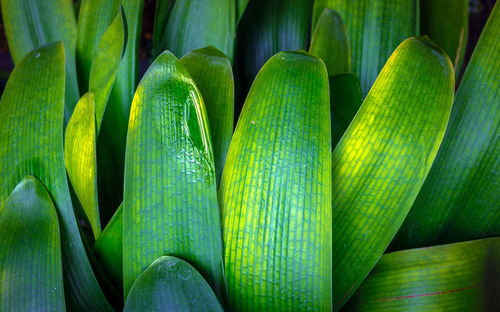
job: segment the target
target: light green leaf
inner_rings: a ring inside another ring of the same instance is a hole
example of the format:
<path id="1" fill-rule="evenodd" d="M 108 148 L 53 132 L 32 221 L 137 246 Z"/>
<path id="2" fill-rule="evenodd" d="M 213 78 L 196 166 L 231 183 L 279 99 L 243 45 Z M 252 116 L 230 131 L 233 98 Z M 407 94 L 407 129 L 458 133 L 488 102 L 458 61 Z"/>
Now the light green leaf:
<path id="1" fill-rule="evenodd" d="M 249 0 L 236 0 L 237 12 L 236 21 L 239 22 L 248 4 Z"/>
<path id="2" fill-rule="evenodd" d="M 336 148 L 335 147 L 345 132 L 361 105 L 363 99 L 359 81 L 355 74 L 351 73 L 341 74 L 329 77 L 330 89 L 330 93 L 332 141 L 332 148 Z"/>
<path id="3" fill-rule="evenodd" d="M 100 262 L 115 284 L 122 286 L 123 282 L 122 267 L 123 269 L 123 205 L 120 205 L 99 238 L 95 243 L 94 250 Z"/>
<path id="4" fill-rule="evenodd" d="M 313 27 L 317 24 L 319 18 L 325 8 L 331 8 L 339 13 L 347 27 L 352 54 L 352 66 L 360 80 L 362 91 L 366 95 L 389 57 L 400 43 L 407 38 L 417 34 L 418 0 L 358 0 L 354 1 L 338 0 L 314 0 Z"/>
<path id="5" fill-rule="evenodd" d="M 31 176 L 27 176 L 17 185 L 0 209 L 0 273 L 0 311 L 65 311 L 61 249 L 57 214 L 49 194 L 41 183 Z"/>
<path id="6" fill-rule="evenodd" d="M 384 255 L 346 306 L 344 311 L 415 311 L 495 311 L 498 306 L 498 290 L 500 286 L 500 238 L 495 238 L 419 249 L 414 249 L 391 253 Z"/>
<path id="7" fill-rule="evenodd" d="M 53 200 L 59 216 L 63 262 L 65 277 L 66 300 L 71 302 L 78 310 L 106 311 L 111 310 L 95 278 L 86 255 L 71 202 L 64 164 L 63 147 L 64 77 L 64 49 L 62 43 L 56 43 L 32 51 L 16 66 L 9 79 L 0 103 L 0 171 L 2 175 L 0 182 L 0 204 L 4 201 L 18 182 L 26 175 L 31 175 L 37 178 L 45 185 Z"/>
<path id="8" fill-rule="evenodd" d="M 66 58 L 66 85 L 65 92 L 64 125 L 68 122 L 79 97 L 79 92 L 75 62 L 75 53 L 76 23 L 73 4 L 72 0 L 1 0 L 2 16 L 9 47 L 11 57 L 16 65 L 22 60 L 24 56 L 34 49 L 56 41 L 62 41 L 64 45 Z"/>
<path id="9" fill-rule="evenodd" d="M 319 19 L 312 37 L 309 53 L 320 58 L 324 61 L 330 76 L 340 74 L 351 72 L 351 50 L 346 28 L 343 21 L 338 13 L 326 7 Z"/>
<path id="10" fill-rule="evenodd" d="M 155 15 L 153 35 L 153 55 L 158 55 L 163 52 L 162 48 L 162 44 L 161 42 L 165 28 L 166 28 L 169 16 L 172 8 L 176 0 L 157 0 L 156 2 Z"/>
<path id="11" fill-rule="evenodd" d="M 303 52 L 281 52 L 272 57 L 259 72 L 244 104 L 229 150 L 219 189 L 219 195 L 222 212 L 226 273 L 231 309 L 239 311 L 298 311 L 302 310 L 331 311 L 331 225 L 330 122 L 328 78 L 326 68 L 322 61 Z"/>
<path id="12" fill-rule="evenodd" d="M 92 229 L 95 239 L 97 239 L 101 233 L 101 226 L 98 206 L 96 160 L 96 130 L 94 93 L 86 93 L 79 101 L 66 128 L 64 150 L 64 160 L 69 179 L 73 187 Z"/>
<path id="13" fill-rule="evenodd" d="M 241 85 L 245 92 L 249 89 L 254 79 L 261 68 L 267 60 L 280 51 L 307 50 L 308 40 L 312 7 L 312 1 L 296 0 L 279 0 L 257 1 L 251 0 L 248 4 L 245 13 L 240 21 L 238 26 L 237 37 L 238 60 L 235 61 L 239 66 Z"/>
<path id="14" fill-rule="evenodd" d="M 108 27 L 100 39 L 94 54 L 90 71 L 89 86 L 89 91 L 95 93 L 95 116 L 97 128 L 97 133 L 99 133 L 102 120 L 108 99 L 112 89 L 121 59 L 125 50 L 127 37 L 127 26 L 123 8 L 119 8 L 121 9 Z"/>
<path id="15" fill-rule="evenodd" d="M 125 312 L 145 311 L 170 312 L 183 312 L 187 311 L 196 312 L 222 312 L 224 311 L 213 291 L 208 284 L 196 269 L 188 263 L 178 258 L 170 256 L 162 256 L 152 263 L 138 278 L 134 283 L 131 289 L 124 308 Z"/>
<path id="16" fill-rule="evenodd" d="M 447 53 L 452 61 L 455 69 L 456 75 L 460 72 L 461 65 L 464 57 L 467 44 L 468 34 L 468 24 L 469 4 L 469 0 L 420 0 L 420 16 L 421 20 L 420 25 L 421 35 L 427 35 Z"/>
<path id="17" fill-rule="evenodd" d="M 124 224 L 123 255 L 123 277 L 125 298 L 134 281 L 152 261 L 165 254 L 177 256 L 191 262 L 202 274 L 220 298 L 224 292 L 224 284 L 222 268 L 222 247 L 214 165 L 206 112 L 201 96 L 193 80 L 180 62 L 167 50 L 158 57 L 141 80 L 132 104 L 127 141 L 123 211 Z"/>
<path id="18" fill-rule="evenodd" d="M 498 3 L 493 10 L 480 38 L 458 89 L 449 125 L 438 155 L 431 171 L 395 241 L 394 249 L 417 246 L 425 246 L 439 242 L 453 242 L 500 235 L 500 127 L 500 82 L 499 78 L 500 66 L 500 7 Z"/>
<path id="19" fill-rule="evenodd" d="M 163 31 L 163 35 L 161 43 L 160 50 L 168 50 L 178 57 L 182 57 L 190 51 L 208 46 L 214 46 L 228 56 L 231 61 L 233 59 L 236 5 L 235 0 L 206 0 L 202 1 L 192 0 L 176 0 L 174 4 L 166 27 Z"/>
<path id="20" fill-rule="evenodd" d="M 413 37 L 404 41 L 388 60 L 349 127 L 332 154 L 333 182 L 333 276 L 335 281 L 333 285 L 334 309 L 338 310 L 354 292 L 380 258 L 401 225 L 426 178 L 444 134 L 452 106 L 454 87 L 454 76 L 451 62 L 442 50 L 426 39 Z"/>
<path id="21" fill-rule="evenodd" d="M 221 52 L 214 47 L 207 47 L 207 48 L 196 50 L 189 53 L 180 60 L 181 62 L 188 71 L 202 94 L 207 111 L 211 131 L 216 173 L 217 180 L 219 183 L 230 142 L 233 130 L 234 114 L 234 80 L 230 62 L 228 58 Z"/>

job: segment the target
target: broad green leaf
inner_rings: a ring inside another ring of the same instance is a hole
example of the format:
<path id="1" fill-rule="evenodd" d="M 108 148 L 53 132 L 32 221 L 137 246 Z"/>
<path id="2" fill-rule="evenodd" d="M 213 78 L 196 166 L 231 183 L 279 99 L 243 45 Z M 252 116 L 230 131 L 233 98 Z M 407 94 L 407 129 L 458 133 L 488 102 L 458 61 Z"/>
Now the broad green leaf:
<path id="1" fill-rule="evenodd" d="M 174 312 L 196 311 L 203 312 L 222 312 L 224 311 L 213 291 L 208 284 L 196 269 L 188 263 L 178 258 L 170 256 L 162 256 L 156 260 L 140 275 L 131 288 L 130 293 L 126 301 L 124 311 L 129 312 L 141 311 Z"/>
<path id="2" fill-rule="evenodd" d="M 435 162 L 431 171 L 395 241 L 394 249 L 425 246 L 439 242 L 453 242 L 500 235 L 500 169 L 500 92 L 500 82 L 499 78 L 500 64 L 500 6 L 496 4 L 479 40 L 457 92 L 449 126 Z"/>
<path id="3" fill-rule="evenodd" d="M 417 34 L 418 0 L 359 0 L 355 1 L 337 0 L 314 0 L 313 27 L 317 24 L 319 18 L 325 8 L 330 8 L 338 12 L 347 27 L 351 49 L 353 69 L 359 77 L 363 94 L 366 95 L 389 57 L 400 43 L 407 38 Z"/>
<path id="4" fill-rule="evenodd" d="M 468 34 L 468 24 L 469 4 L 469 0 L 420 0 L 420 34 L 427 35 L 447 53 L 452 61 L 455 69 L 456 75 L 460 72 L 461 65 L 464 57 L 467 44 Z"/>
<path id="5" fill-rule="evenodd" d="M 244 13 L 249 1 L 251 0 L 236 0 L 236 5 L 237 13 L 236 20 L 238 23 Z"/>
<path id="6" fill-rule="evenodd" d="M 357 112 L 362 103 L 363 97 L 358 78 L 352 73 L 329 76 L 330 89 L 330 93 L 332 141 L 332 148 L 334 148 L 340 140 Z"/>
<path id="7" fill-rule="evenodd" d="M 199 49 L 208 46 L 214 46 L 228 56 L 231 61 L 233 59 L 236 5 L 235 0 L 206 0 L 202 1 L 192 0 L 176 0 L 172 8 L 166 27 L 163 31 L 160 50 L 169 50 L 175 55 L 180 58 L 192 50 Z"/>
<path id="8" fill-rule="evenodd" d="M 495 238 L 487 239 L 434 247 L 408 250 L 386 254 L 379 261 L 365 281 L 342 311 L 423 311 L 496 311 L 498 307 L 498 290 L 500 286 L 500 238 Z"/>
<path id="9" fill-rule="evenodd" d="M 176 0 L 157 0 L 156 3 L 153 36 L 152 42 L 153 46 L 153 55 L 158 55 L 162 53 L 162 45 L 161 41 L 163 36 L 163 33 L 166 27 L 171 10 Z"/>
<path id="10" fill-rule="evenodd" d="M 97 134 L 96 130 L 94 93 L 85 93 L 77 104 L 72 116 L 67 125 L 65 134 L 64 155 L 64 160 L 69 179 L 73 187 L 92 229 L 94 235 L 94 239 L 97 239 L 101 233 L 101 225 L 99 216 L 97 186 L 96 142 Z"/>
<path id="11" fill-rule="evenodd" d="M 105 225 L 122 201 L 123 191 L 125 148 L 130 109 L 139 78 L 139 46 L 142 28 L 142 19 L 144 0 L 120 0 L 121 4 L 125 13 L 127 26 L 127 32 L 126 49 L 121 61 L 113 88 L 109 98 L 100 131 L 98 142 L 98 169 L 100 173 L 98 177 L 100 212 L 102 220 Z"/>
<path id="12" fill-rule="evenodd" d="M 151 262 L 165 254 L 177 256 L 190 262 L 202 273 L 219 297 L 223 294 L 224 284 L 222 268 L 222 247 L 214 165 L 206 112 L 201 95 L 187 71 L 174 55 L 167 51 L 160 55 L 150 67 L 142 79 L 135 95 L 131 110 L 127 140 L 123 210 L 123 280 L 125 298 L 136 279 Z"/>
<path id="13" fill-rule="evenodd" d="M 61 249 L 57 214 L 49 194 L 41 183 L 31 176 L 26 176 L 14 189 L 0 210 L 0 273 L 0 311 L 65 311 Z"/>
<path id="14" fill-rule="evenodd" d="M 230 142 L 233 130 L 234 114 L 234 80 L 230 60 L 221 52 L 212 46 L 207 48 L 196 50 L 189 53 L 180 60 L 181 62 L 188 71 L 202 94 L 207 111 L 211 132 L 217 181 L 220 181 L 221 176 Z"/>
<path id="15" fill-rule="evenodd" d="M 249 89 L 256 75 L 267 60 L 280 51 L 307 50 L 309 32 L 312 7 L 312 1 L 296 0 L 279 0 L 257 1 L 253 0 L 249 2 L 245 12 L 239 23 L 237 33 L 237 64 L 242 87 L 245 91 Z"/>
<path id="16" fill-rule="evenodd" d="M 121 286 L 123 283 L 122 267 L 123 267 L 123 211 L 123 205 L 120 205 L 99 238 L 95 243 L 94 249 L 97 257 L 115 284 Z"/>
<path id="17" fill-rule="evenodd" d="M 99 133 L 102 120 L 108 99 L 112 89 L 121 59 L 125 50 L 127 37 L 127 28 L 125 16 L 122 7 L 119 12 L 103 34 L 99 41 L 93 57 L 90 71 L 89 86 L 89 91 L 95 93 L 95 116 L 97 128 L 97 133 Z"/>
<path id="18" fill-rule="evenodd" d="M 330 76 L 340 74 L 351 72 L 351 50 L 346 28 L 341 18 L 338 13 L 326 7 L 319 19 L 312 37 L 309 53 L 320 58 L 324 61 Z"/>
<path id="19" fill-rule="evenodd" d="M 274 56 L 263 66 L 249 92 L 231 142 L 219 189 L 219 195 L 222 212 L 226 273 L 231 309 L 237 311 L 331 311 L 331 188 L 329 88 L 326 68 L 322 61 L 303 52 L 280 52 Z"/>
<path id="20" fill-rule="evenodd" d="M 65 125 L 69 120 L 74 108 L 79 98 L 79 92 L 75 62 L 76 28 L 76 23 L 73 4 L 73 0 L 1 0 L 1 7 L 3 22 L 9 46 L 10 54 L 16 66 L 22 60 L 24 56 L 34 49 L 56 41 L 62 41 L 65 47 L 66 63 L 66 81 L 65 96 L 64 119 Z"/>
<path id="21" fill-rule="evenodd" d="M 106 311 L 111 310 L 98 284 L 90 266 L 82 241 L 71 202 L 64 163 L 63 148 L 64 80 L 65 75 L 64 50 L 62 43 L 56 43 L 32 51 L 15 67 L 4 91 L 0 104 L 0 171 L 2 175 L 0 181 L 0 203 L 3 203 L 17 183 L 26 175 L 31 175 L 37 178 L 45 185 L 53 200 L 58 213 L 61 236 L 61 243 L 65 280 L 66 300 L 70 302 L 79 310 Z"/>
<path id="22" fill-rule="evenodd" d="M 404 41 L 388 60 L 346 132 L 332 153 L 333 215 L 333 274 L 335 282 L 333 286 L 334 309 L 338 310 L 354 292 L 380 258 L 401 225 L 426 178 L 445 132 L 453 101 L 454 75 L 451 62 L 442 50 L 426 39 L 413 37 Z"/>

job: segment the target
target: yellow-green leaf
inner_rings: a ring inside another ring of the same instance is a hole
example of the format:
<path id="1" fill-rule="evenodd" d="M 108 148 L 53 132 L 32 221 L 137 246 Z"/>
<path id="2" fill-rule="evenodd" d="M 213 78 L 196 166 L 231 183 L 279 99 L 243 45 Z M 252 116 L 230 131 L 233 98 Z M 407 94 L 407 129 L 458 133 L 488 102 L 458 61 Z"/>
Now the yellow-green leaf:
<path id="1" fill-rule="evenodd" d="M 34 177 L 26 176 L 15 188 L 0 209 L 0 311 L 65 311 L 62 264 L 61 259 L 61 248 L 57 215 L 53 202 L 43 185 Z"/>
<path id="2" fill-rule="evenodd" d="M 401 225 L 426 178 L 445 132 L 452 106 L 454 87 L 454 75 L 451 62 L 442 50 L 426 39 L 413 37 L 404 41 L 388 60 L 346 132 L 332 153 L 333 215 L 333 299 L 334 309 L 338 310 L 354 292 L 380 258 Z"/>

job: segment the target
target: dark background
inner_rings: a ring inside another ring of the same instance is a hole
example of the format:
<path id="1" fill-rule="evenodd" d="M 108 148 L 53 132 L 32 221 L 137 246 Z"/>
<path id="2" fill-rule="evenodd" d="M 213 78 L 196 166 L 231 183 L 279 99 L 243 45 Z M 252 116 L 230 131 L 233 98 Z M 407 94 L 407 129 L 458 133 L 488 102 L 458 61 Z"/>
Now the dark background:
<path id="1" fill-rule="evenodd" d="M 494 5 L 497 0 L 469 0 L 469 34 L 466 52 L 464 62 L 464 66 L 462 66 L 462 71 L 465 70 L 481 32 Z M 141 73 L 144 73 L 151 61 L 151 56 L 152 38 L 156 0 L 145 0 L 143 19 L 143 24 L 141 40 L 140 54 L 141 68 Z M 0 89 L 2 90 L 8 78 L 9 74 L 13 68 L 13 63 L 10 57 L 2 19 L 0 17 Z"/>

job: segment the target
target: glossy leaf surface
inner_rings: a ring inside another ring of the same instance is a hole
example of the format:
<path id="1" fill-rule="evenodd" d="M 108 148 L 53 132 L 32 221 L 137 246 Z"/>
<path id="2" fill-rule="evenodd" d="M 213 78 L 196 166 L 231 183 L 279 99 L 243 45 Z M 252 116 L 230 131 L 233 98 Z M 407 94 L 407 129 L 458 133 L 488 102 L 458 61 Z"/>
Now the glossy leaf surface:
<path id="1" fill-rule="evenodd" d="M 450 60 L 439 48 L 426 39 L 413 37 L 406 40 L 399 46 L 387 62 L 349 127 L 332 154 L 333 214 L 333 274 L 335 281 L 333 285 L 334 309 L 338 310 L 357 288 L 376 263 L 401 225 L 426 178 L 445 132 L 453 101 L 454 75 Z"/>
<path id="2" fill-rule="evenodd" d="M 136 278 L 158 257 L 167 254 L 185 259 L 194 265 L 208 281 L 218 295 L 222 296 L 224 285 L 222 270 L 222 246 L 216 185 L 215 170 L 206 113 L 202 98 L 193 80 L 187 71 L 174 55 L 167 51 L 160 55 L 150 67 L 139 85 L 132 105 L 127 140 L 123 213 L 124 222 L 123 255 L 123 277 L 125 298 Z"/>
<path id="3" fill-rule="evenodd" d="M 62 41 L 65 47 L 66 63 L 66 77 L 65 100 L 64 122 L 67 123 L 79 98 L 79 92 L 75 62 L 76 26 L 73 4 L 71 0 L 0 0 L 1 4 L 3 23 L 9 46 L 10 54 L 15 64 L 19 64 L 25 55 L 34 49 L 56 41 Z"/>
<path id="4" fill-rule="evenodd" d="M 352 54 L 352 66 L 360 81 L 363 94 L 367 94 L 382 68 L 392 53 L 401 42 L 409 37 L 417 34 L 417 13 L 418 7 L 417 0 L 381 0 L 377 1 L 367 0 L 348 1 L 344 0 L 314 0 L 313 23 L 314 28 L 320 16 L 325 8 L 330 8 L 338 12 L 346 25 L 348 32 Z"/>
<path id="5" fill-rule="evenodd" d="M 69 179 L 73 187 L 92 229 L 95 239 L 97 239 L 101 233 L 101 225 L 99 216 L 97 186 L 96 142 L 97 134 L 96 130 L 94 93 L 85 93 L 76 106 L 72 116 L 66 128 L 64 150 L 64 160 Z"/>
<path id="6" fill-rule="evenodd" d="M 500 235 L 500 127 L 500 82 L 498 78 L 500 53 L 500 7 L 497 3 L 485 27 L 457 92 L 449 126 L 438 155 L 431 171 L 395 241 L 394 249 L 425 246 L 441 242 L 454 242 L 492 236 Z"/>
<path id="7" fill-rule="evenodd" d="M 382 257 L 360 288 L 346 306 L 346 311 L 469 311 L 495 311 L 498 306 L 498 290 L 500 286 L 500 238 L 495 238 L 418 249 L 414 249 L 386 254 Z"/>
<path id="8" fill-rule="evenodd" d="M 309 53 L 320 58 L 324 61 L 328 71 L 329 76 L 351 72 L 351 50 L 346 28 L 343 21 L 338 13 L 328 8 L 326 8 L 318 20 L 311 42 Z"/>
<path id="9" fill-rule="evenodd" d="M 196 312 L 222 312 L 224 311 L 213 291 L 198 271 L 188 263 L 178 258 L 170 256 L 162 256 L 151 264 L 138 278 L 133 285 L 125 305 L 124 312 L 144 311 L 171 312 L 183 312 L 187 311 Z"/>
<path id="10" fill-rule="evenodd" d="M 296 311 L 300 310 L 331 311 L 331 225 L 330 124 L 328 78 L 326 68 L 322 61 L 303 52 L 281 52 L 272 57 L 259 72 L 246 100 L 231 142 L 219 189 L 219 195 L 222 212 L 226 275 L 231 309 L 239 311 Z"/>
<path id="11" fill-rule="evenodd" d="M 18 182 L 26 175 L 31 175 L 39 179 L 46 187 L 53 200 L 59 216 L 63 263 L 65 275 L 66 300 L 72 302 L 74 309 L 83 310 L 107 311 L 111 309 L 104 296 L 95 278 L 86 255 L 71 202 L 64 164 L 63 147 L 64 81 L 64 48 L 60 42 L 32 51 L 16 66 L 9 79 L 0 103 L 0 171 L 2 175 L 0 182 L 0 204 L 4 201 Z"/>
<path id="12" fill-rule="evenodd" d="M 207 48 L 196 50 L 189 53 L 180 60 L 195 82 L 203 97 L 208 116 L 211 132 L 217 181 L 220 181 L 221 176 L 230 142 L 233 130 L 234 114 L 234 80 L 230 62 L 228 58 L 221 52 L 212 46 Z"/>
<path id="13" fill-rule="evenodd" d="M 61 248 L 57 215 L 56 211 L 49 194 L 41 183 L 31 176 L 27 176 L 17 185 L 0 209 L 0 272 L 0 311 L 65 311 L 62 264 L 61 259 Z"/>

